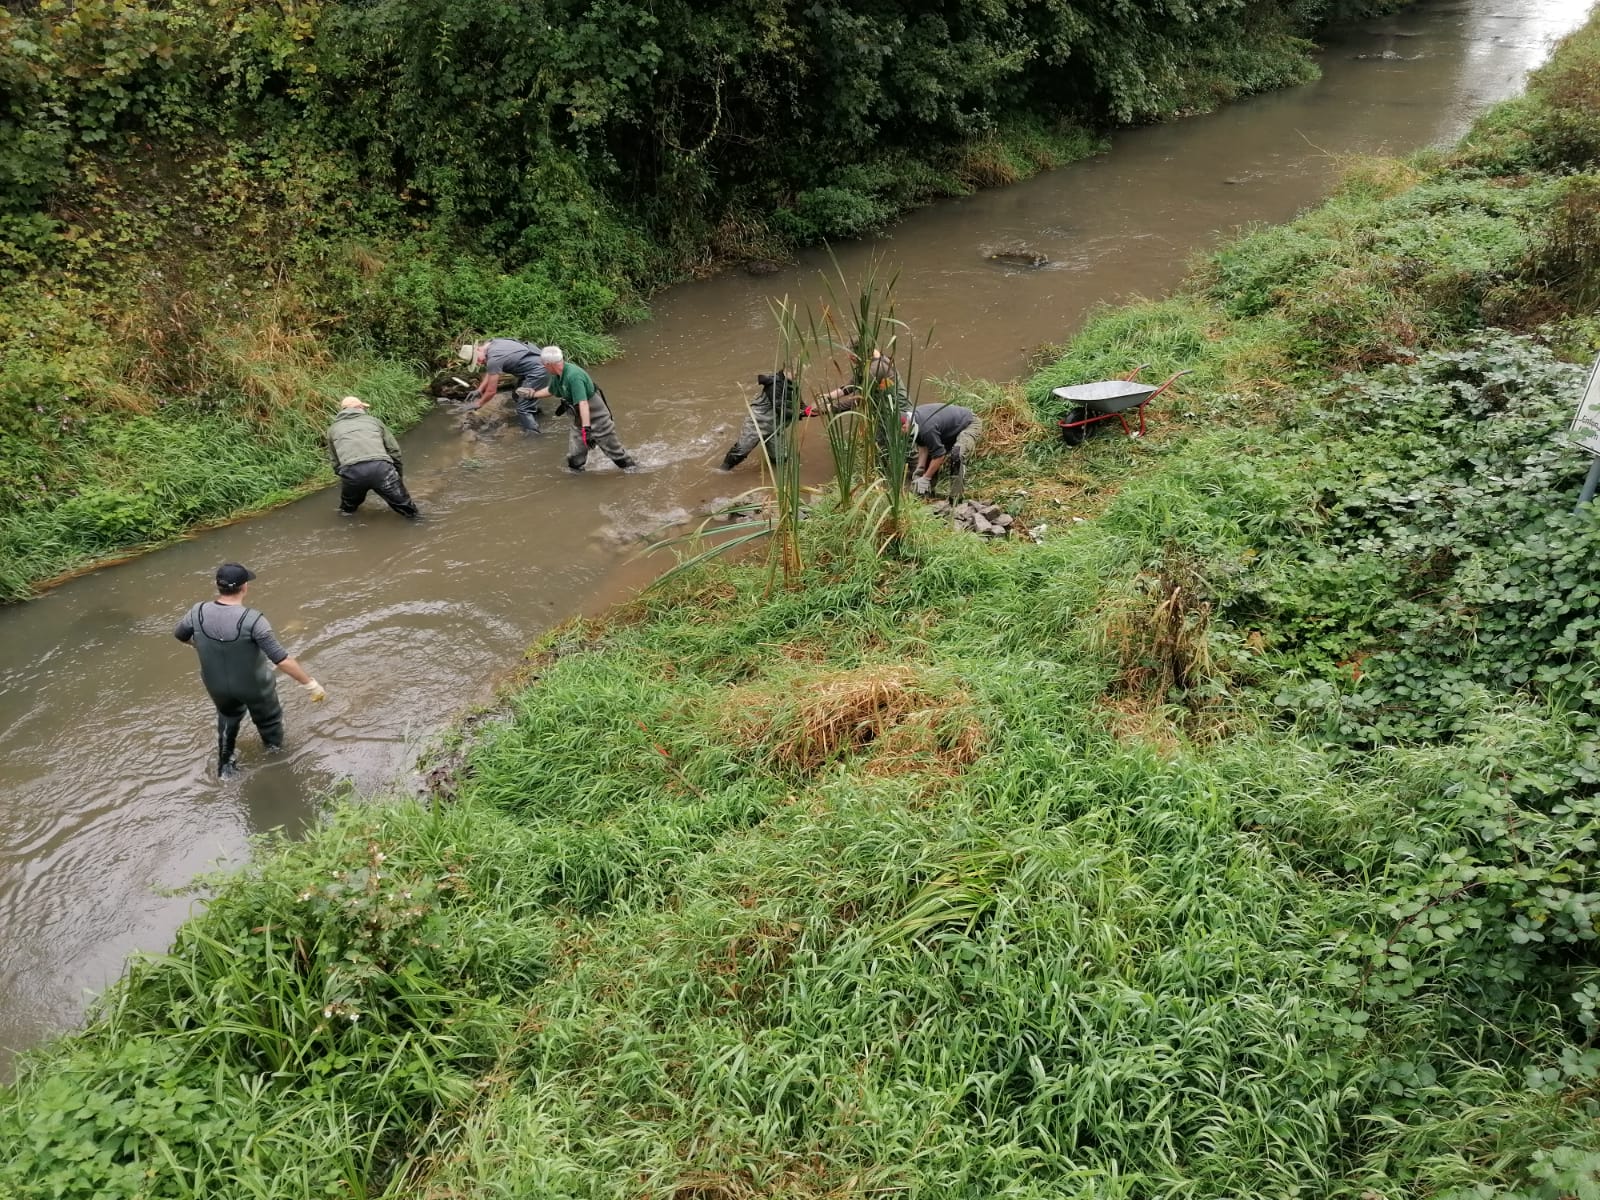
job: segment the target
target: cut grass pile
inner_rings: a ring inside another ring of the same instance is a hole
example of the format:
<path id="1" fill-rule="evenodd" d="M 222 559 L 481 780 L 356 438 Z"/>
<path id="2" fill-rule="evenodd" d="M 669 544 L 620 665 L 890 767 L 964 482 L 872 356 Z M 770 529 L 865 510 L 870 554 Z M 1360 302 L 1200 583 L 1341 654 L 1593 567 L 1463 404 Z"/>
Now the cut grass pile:
<path id="1" fill-rule="evenodd" d="M 948 680 L 937 679 L 901 663 L 880 663 L 819 676 L 815 671 L 733 691 L 726 701 L 731 737 L 763 747 L 767 766 L 810 774 L 850 753 L 871 749 L 870 771 L 925 770 L 931 760 L 957 770 L 979 757 L 986 736 L 971 711 L 968 696 Z"/>

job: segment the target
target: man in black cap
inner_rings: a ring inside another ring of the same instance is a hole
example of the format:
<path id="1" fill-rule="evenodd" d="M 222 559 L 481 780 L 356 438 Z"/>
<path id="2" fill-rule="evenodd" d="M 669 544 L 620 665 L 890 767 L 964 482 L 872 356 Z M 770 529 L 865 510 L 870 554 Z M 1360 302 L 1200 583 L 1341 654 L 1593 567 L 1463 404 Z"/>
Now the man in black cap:
<path id="1" fill-rule="evenodd" d="M 179 622 L 174 631 L 176 639 L 194 646 L 198 654 L 202 679 L 217 711 L 219 778 L 235 773 L 234 750 L 237 736 L 247 710 L 268 750 L 280 749 L 283 737 L 283 711 L 277 695 L 274 668 L 285 673 L 301 685 L 315 703 L 325 698 L 324 688 L 281 646 L 264 614 L 244 604 L 249 582 L 256 576 L 239 563 L 224 563 L 216 570 L 216 600 L 195 604 Z"/>

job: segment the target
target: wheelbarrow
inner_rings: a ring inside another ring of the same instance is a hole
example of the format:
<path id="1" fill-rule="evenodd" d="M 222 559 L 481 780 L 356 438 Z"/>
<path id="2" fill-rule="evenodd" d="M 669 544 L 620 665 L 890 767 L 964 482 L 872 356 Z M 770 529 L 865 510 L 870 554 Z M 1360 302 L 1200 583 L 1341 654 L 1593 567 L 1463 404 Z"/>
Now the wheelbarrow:
<path id="1" fill-rule="evenodd" d="M 1120 380 L 1109 380 L 1054 388 L 1052 394 L 1070 405 L 1065 418 L 1058 421 L 1063 442 L 1069 445 L 1080 445 L 1094 424 L 1114 419 L 1121 423 L 1124 433 L 1129 436 L 1143 436 L 1146 431 L 1145 408 L 1151 400 L 1163 392 L 1179 378 L 1193 372 L 1189 370 L 1178 371 L 1159 385 L 1136 382 L 1137 376 L 1150 365 L 1142 364 Z M 1131 429 L 1125 413 L 1138 411 L 1139 422 L 1137 433 Z"/>

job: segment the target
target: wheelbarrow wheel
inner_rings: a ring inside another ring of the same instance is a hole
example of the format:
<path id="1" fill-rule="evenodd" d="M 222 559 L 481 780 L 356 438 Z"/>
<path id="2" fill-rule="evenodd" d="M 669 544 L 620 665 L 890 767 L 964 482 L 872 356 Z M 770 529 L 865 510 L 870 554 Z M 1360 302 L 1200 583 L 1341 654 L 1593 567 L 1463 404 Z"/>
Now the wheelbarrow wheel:
<path id="1" fill-rule="evenodd" d="M 1086 422 L 1090 415 L 1089 410 L 1081 405 L 1069 409 L 1062 420 L 1060 428 L 1061 439 L 1064 445 L 1074 447 L 1082 444 L 1090 432 L 1091 426 L 1080 422 Z"/>

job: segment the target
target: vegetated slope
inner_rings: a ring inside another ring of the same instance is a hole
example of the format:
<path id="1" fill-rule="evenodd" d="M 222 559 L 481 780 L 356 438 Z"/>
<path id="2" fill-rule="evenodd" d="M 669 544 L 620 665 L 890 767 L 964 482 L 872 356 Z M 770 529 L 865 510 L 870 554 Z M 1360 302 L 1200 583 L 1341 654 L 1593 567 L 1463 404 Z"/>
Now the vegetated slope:
<path id="1" fill-rule="evenodd" d="M 1094 148 L 1093 129 L 1210 106 L 1234 95 L 1306 79 L 1314 70 L 1297 33 L 1383 4 L 1288 0 L 1194 0 L 1135 11 L 1120 3 L 891 4 L 432 4 L 422 0 L 286 5 L 100 0 L 0 10 L 0 511 L 0 599 L 67 567 L 279 499 L 321 469 L 314 444 L 331 396 L 359 389 L 382 416 L 404 425 L 425 408 L 403 374 L 467 333 L 502 333 L 561 343 L 581 359 L 604 353 L 603 326 L 638 314 L 640 293 L 709 261 L 781 253 L 788 243 L 863 234 L 912 204 L 1015 178 Z"/>
<path id="2" fill-rule="evenodd" d="M 309 841 L 267 854 L 181 931 L 170 954 L 137 964 L 86 1030 L 42 1051 L 0 1103 L 0 1183 L 23 1195 L 766 1196 L 1290 1196 L 1551 1200 L 1600 1187 L 1595 932 L 1597 514 L 1569 511 L 1584 462 L 1559 444 L 1583 372 L 1546 346 L 1595 349 L 1595 316 L 1571 309 L 1595 282 L 1595 241 L 1581 237 L 1581 191 L 1600 163 L 1600 97 L 1600 22 L 1560 49 L 1524 100 L 1490 114 L 1451 159 L 1399 171 L 1407 188 L 1551 188 L 1552 221 L 1499 274 L 1497 293 L 1546 333 L 1471 332 L 1483 313 L 1406 342 L 1362 328 L 1329 291 L 1355 341 L 1319 342 L 1289 266 L 1256 313 L 1229 247 L 1182 301 L 1106 317 L 1071 354 L 1142 354 L 1192 318 L 1234 373 L 1249 356 L 1303 357 L 1302 385 L 1264 421 L 1194 430 L 1156 444 L 1098 516 L 1040 544 L 992 545 L 926 521 L 882 560 L 858 513 L 819 508 L 806 527 L 806 586 L 769 593 L 762 570 L 727 566 L 679 579 L 602 624 L 569 626 L 544 641 L 506 705 L 433 774 L 433 802 L 342 809 Z M 1339 268 L 1372 280 L 1399 268 L 1405 211 L 1386 208 L 1398 227 L 1352 226 Z M 1365 343 L 1390 348 L 1328 391 L 1307 382 Z M 1552 229 L 1572 248 L 1557 279 L 1539 266 Z M 1070 461 L 1118 460 L 1128 445 L 1095 438 Z M 1214 416 L 1233 411 L 1211 383 L 1193 401 Z"/>

